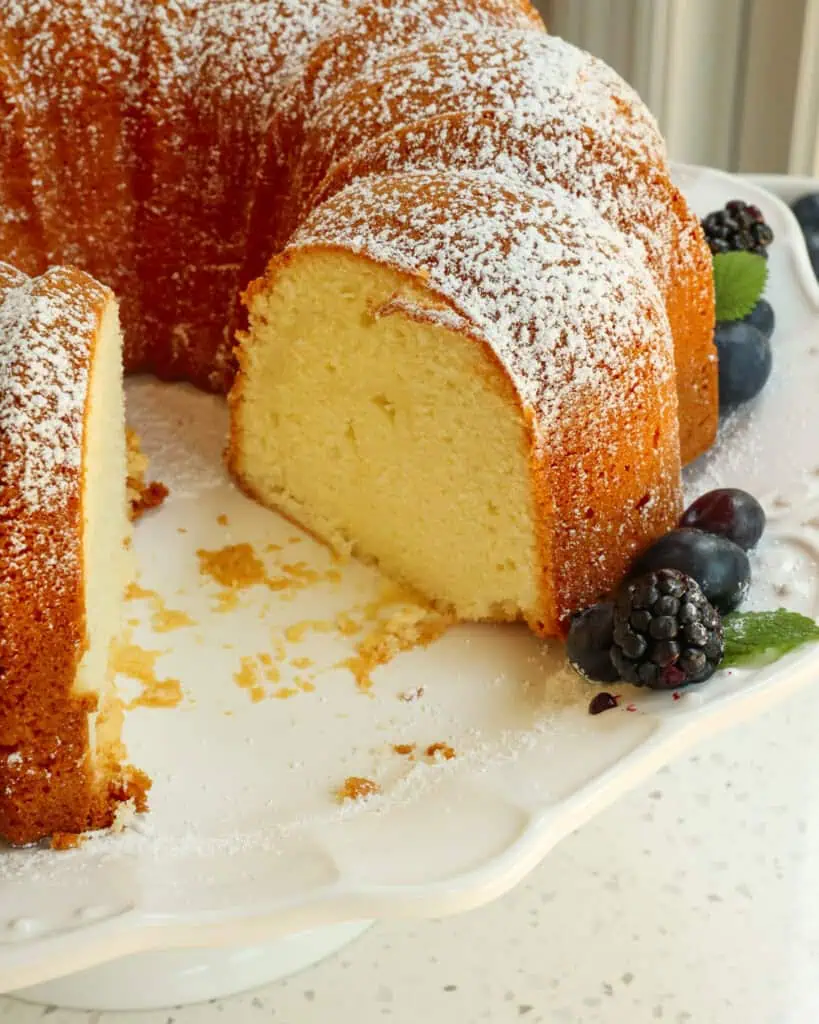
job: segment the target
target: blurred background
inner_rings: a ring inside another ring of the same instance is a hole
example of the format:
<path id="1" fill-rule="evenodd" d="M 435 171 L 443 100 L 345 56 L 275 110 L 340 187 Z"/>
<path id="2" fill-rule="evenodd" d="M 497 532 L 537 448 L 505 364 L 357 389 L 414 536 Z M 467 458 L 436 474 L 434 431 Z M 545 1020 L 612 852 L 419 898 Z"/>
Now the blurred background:
<path id="1" fill-rule="evenodd" d="M 535 0 L 552 31 L 604 59 L 636 87 L 658 119 L 673 159 L 734 170 L 819 175 L 819 0 Z"/>

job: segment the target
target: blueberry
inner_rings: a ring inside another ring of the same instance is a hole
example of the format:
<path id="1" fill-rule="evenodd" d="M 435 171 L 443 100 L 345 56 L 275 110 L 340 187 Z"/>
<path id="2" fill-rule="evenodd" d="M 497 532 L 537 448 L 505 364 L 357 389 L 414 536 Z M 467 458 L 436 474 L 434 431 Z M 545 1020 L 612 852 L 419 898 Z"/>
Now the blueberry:
<path id="1" fill-rule="evenodd" d="M 811 193 L 801 197 L 792 204 L 792 209 L 795 216 L 803 230 L 814 228 L 819 230 L 819 193 Z"/>
<path id="2" fill-rule="evenodd" d="M 750 324 L 759 330 L 766 338 L 770 339 L 773 334 L 775 326 L 775 315 L 772 306 L 764 299 L 760 299 L 752 311 L 744 318 L 742 322 Z"/>
<path id="3" fill-rule="evenodd" d="M 805 229 L 805 242 L 807 247 L 809 258 L 815 274 L 819 279 L 819 226 Z"/>
<path id="4" fill-rule="evenodd" d="M 640 556 L 632 567 L 630 575 L 635 577 L 662 569 L 677 569 L 697 582 L 706 598 L 722 613 L 727 613 L 739 605 L 747 593 L 751 579 L 751 570 L 747 554 L 739 546 L 729 539 L 696 529 L 683 528 L 672 531 L 657 541 Z M 680 610 L 680 621 L 687 622 L 692 616 L 685 610 L 685 603 L 694 599 L 690 595 Z"/>
<path id="5" fill-rule="evenodd" d="M 742 321 L 718 323 L 714 338 L 719 358 L 719 391 L 720 411 L 725 412 L 757 396 L 769 379 L 772 367 L 772 355 L 769 340 L 758 328 Z"/>
<path id="6" fill-rule="evenodd" d="M 766 522 L 765 512 L 757 500 L 745 491 L 733 488 L 711 490 L 699 498 L 684 512 L 680 523 L 681 527 L 690 527 L 727 538 L 746 551 L 756 546 L 764 531 Z"/>
<path id="7" fill-rule="evenodd" d="M 609 602 L 601 602 L 577 614 L 572 619 L 567 640 L 567 656 L 573 668 L 582 676 L 591 682 L 613 682 L 619 678 L 609 654 L 613 641 L 613 604 Z"/>

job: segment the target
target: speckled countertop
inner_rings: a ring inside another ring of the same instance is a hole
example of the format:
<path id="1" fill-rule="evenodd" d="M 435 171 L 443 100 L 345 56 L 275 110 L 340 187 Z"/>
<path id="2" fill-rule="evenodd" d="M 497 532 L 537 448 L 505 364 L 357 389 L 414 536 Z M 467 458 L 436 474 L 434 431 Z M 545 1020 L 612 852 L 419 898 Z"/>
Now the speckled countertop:
<path id="1" fill-rule="evenodd" d="M 564 841 L 519 888 L 497 903 L 453 920 L 381 923 L 335 958 L 285 982 L 242 997 L 179 1010 L 142 1014 L 82 1014 L 25 1005 L 0 997 L 0 1024 L 29 1024 L 47 1017 L 49 1024 L 250 1024 L 268 1020 L 284 1024 L 453 1022 L 627 1024 L 660 1021 L 685 1024 L 814 1024 L 819 1018 L 819 689 L 814 687 L 764 716 L 704 744 Z"/>

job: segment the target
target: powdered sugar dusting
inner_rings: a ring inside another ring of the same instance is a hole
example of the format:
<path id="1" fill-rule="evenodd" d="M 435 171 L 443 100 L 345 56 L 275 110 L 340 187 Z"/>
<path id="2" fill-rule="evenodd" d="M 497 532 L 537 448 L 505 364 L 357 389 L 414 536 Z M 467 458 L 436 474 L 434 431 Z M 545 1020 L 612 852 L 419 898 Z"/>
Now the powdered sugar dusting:
<path id="1" fill-rule="evenodd" d="M 314 245 L 340 245 L 416 275 L 427 274 L 432 290 L 445 297 L 488 341 L 512 379 L 525 405 L 536 411 L 535 426 L 542 438 L 555 428 L 574 402 L 593 388 L 606 387 L 611 379 L 668 381 L 672 372 L 671 340 L 663 303 L 644 263 L 619 232 L 605 223 L 590 204 L 555 186 L 539 189 L 517 187 L 491 173 L 415 173 L 359 179 L 315 211 L 291 242 L 293 248 Z"/>
<path id="2" fill-rule="evenodd" d="M 670 211 L 673 187 L 665 171 L 652 165 L 620 141 L 600 136 L 582 104 L 570 104 L 556 110 L 550 102 L 538 119 L 516 113 L 494 112 L 445 114 L 386 133 L 355 149 L 348 158 L 335 165 L 312 199 L 313 204 L 327 198 L 353 178 L 368 173 L 397 173 L 413 169 L 429 171 L 490 170 L 511 183 L 541 187 L 553 183 L 592 201 L 602 218 L 643 244 L 647 257 L 661 282 L 667 279 L 672 230 Z"/>
<path id="3" fill-rule="evenodd" d="M 387 131 L 445 113 L 497 111 L 523 118 L 565 117 L 593 125 L 603 138 L 617 138 L 649 160 L 665 167 L 665 146 L 654 119 L 631 88 L 602 62 L 556 37 L 530 31 L 490 30 L 452 35 L 405 49 L 368 67 L 351 80 L 344 80 L 330 92 L 310 128 L 311 137 L 319 142 L 321 157 L 307 149 L 308 166 L 313 159 L 327 161 L 348 154 L 352 148 Z"/>
<path id="4" fill-rule="evenodd" d="M 75 272 L 55 268 L 41 279 L 29 279 L 0 267 L 0 274 L 6 273 L 11 285 L 0 292 L 0 437 L 3 447 L 2 475 L 5 519 L 64 507 L 77 490 L 91 349 L 103 290 Z"/>

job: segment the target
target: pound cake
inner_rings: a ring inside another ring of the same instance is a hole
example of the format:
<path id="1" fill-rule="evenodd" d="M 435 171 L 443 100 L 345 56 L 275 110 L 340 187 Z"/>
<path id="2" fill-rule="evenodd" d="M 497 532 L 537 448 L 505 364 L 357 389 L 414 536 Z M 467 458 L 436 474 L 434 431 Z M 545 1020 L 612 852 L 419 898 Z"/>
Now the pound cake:
<path id="1" fill-rule="evenodd" d="M 0 574 L 4 685 L 0 699 L 0 833 L 17 842 L 104 825 L 122 798 L 141 799 L 147 781 L 121 765 L 105 658 L 123 580 L 124 482 L 117 330 L 111 288 L 120 303 L 124 368 L 230 395 L 232 422 L 228 459 L 241 486 L 339 548 L 356 552 L 462 619 L 523 620 L 543 636 L 561 632 L 571 611 L 613 583 L 633 553 L 664 531 L 680 512 L 679 466 L 710 446 L 718 423 L 711 261 L 699 224 L 671 180 L 663 136 L 635 92 L 603 63 L 549 34 L 526 0 L 11 0 L 0 10 L 0 259 L 17 270 L 3 269 L 2 375 L 42 380 L 50 401 L 27 403 L 19 384 L 0 393 L 4 480 Z M 19 428 L 23 416 L 40 429 L 39 415 L 58 422 L 53 450 Z M 100 501 L 118 511 L 92 532 Z M 98 416 L 116 422 L 100 441 Z"/>
<path id="2" fill-rule="evenodd" d="M 130 569 L 125 488 L 125 444 L 120 335 L 114 294 L 80 271 L 56 268 L 35 279 L 0 263 L 0 636 L 0 834 L 17 843 L 29 842 L 57 832 L 74 833 L 111 824 L 117 804 L 127 799 L 141 805 L 147 780 L 123 764 L 119 737 L 121 716 L 108 667 L 109 650 L 119 626 L 119 610 Z"/>

